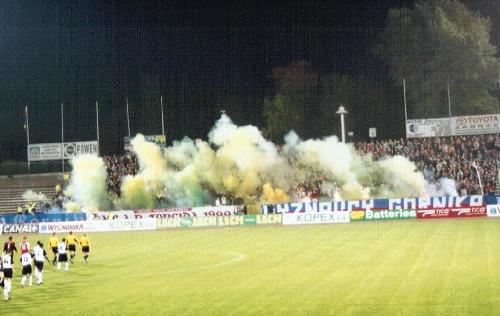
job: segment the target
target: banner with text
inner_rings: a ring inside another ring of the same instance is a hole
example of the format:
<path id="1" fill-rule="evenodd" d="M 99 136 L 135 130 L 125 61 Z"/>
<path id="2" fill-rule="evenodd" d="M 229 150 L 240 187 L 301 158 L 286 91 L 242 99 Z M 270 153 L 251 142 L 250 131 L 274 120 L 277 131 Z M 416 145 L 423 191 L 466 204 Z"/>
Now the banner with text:
<path id="1" fill-rule="evenodd" d="M 463 116 L 459 117 L 452 117 L 451 124 L 451 129 L 452 135 L 466 135 L 489 134 L 500 133 L 500 114 L 493 114 L 491 115 Z"/>
<path id="2" fill-rule="evenodd" d="M 33 233 L 38 233 L 39 224 L 37 223 L 32 223 L 28 224 L 5 224 L 2 229 L 3 233 L 8 234 L 12 234 Z"/>
<path id="3" fill-rule="evenodd" d="M 500 133 L 500 114 L 493 114 L 489 115 L 464 116 L 447 118 L 406 120 L 406 132 L 408 138 L 429 137 L 440 137 L 464 135 L 489 134 Z"/>
<path id="4" fill-rule="evenodd" d="M 417 210 L 405 209 L 403 210 L 366 210 L 351 211 L 350 216 L 352 221 L 369 221 L 390 220 L 399 220 L 416 219 L 417 215 Z"/>
<path id="5" fill-rule="evenodd" d="M 72 231 L 75 232 L 102 232 L 125 231 L 131 231 L 154 230 L 156 229 L 156 220 L 151 218 L 144 219 L 115 220 L 95 221 L 62 222 L 46 223 L 39 223 L 39 233 L 59 233 Z"/>
<path id="6" fill-rule="evenodd" d="M 155 218 L 182 217 L 201 217 L 226 216 L 237 215 L 242 207 L 238 206 L 209 206 L 207 207 L 177 208 L 154 209 L 136 210 L 135 209 L 134 214 L 135 218 L 144 218 L 148 217 Z"/>
<path id="7" fill-rule="evenodd" d="M 350 221 L 350 216 L 348 211 L 338 211 L 334 212 L 321 212 L 299 213 L 283 213 L 283 225 L 292 225 L 315 224 L 324 224 L 347 223 Z"/>
<path id="8" fill-rule="evenodd" d="M 476 207 L 447 207 L 437 208 L 423 209 L 417 210 L 417 219 L 425 219 L 448 218 L 473 217 L 483 217 L 487 216 L 486 206 L 478 206 Z"/>
<path id="9" fill-rule="evenodd" d="M 78 142 L 56 143 L 28 144 L 28 161 L 40 161 L 53 160 L 70 159 L 78 155 L 83 154 L 93 154 L 98 155 L 98 145 L 97 141 L 89 141 L 85 142 Z"/>
<path id="10" fill-rule="evenodd" d="M 88 154 L 99 155 L 98 146 L 98 142 L 96 141 L 88 141 L 86 142 L 72 142 L 64 143 L 63 146 L 63 155 L 64 159 L 70 159 L 83 154 Z"/>
<path id="11" fill-rule="evenodd" d="M 217 227 L 257 225 L 282 224 L 282 218 L 281 214 L 265 215 L 257 215 L 251 214 L 249 215 L 221 216 L 219 217 L 210 216 L 198 217 L 180 217 L 158 218 L 157 221 L 157 228 L 176 228 L 209 227 Z"/>
<path id="12" fill-rule="evenodd" d="M 406 132 L 407 138 L 430 137 L 434 137 L 451 136 L 451 118 L 435 118 L 433 119 L 415 119 L 406 121 Z"/>
<path id="13" fill-rule="evenodd" d="M 399 210 L 403 209 L 422 210 L 427 210 L 449 208 L 465 208 L 486 207 L 487 204 L 499 204 L 499 197 L 487 195 L 485 196 L 475 195 L 469 196 L 447 196 L 439 197 L 417 198 L 378 199 L 324 202 L 307 202 L 289 203 L 261 205 L 261 211 L 263 214 L 274 213 L 297 213 L 320 212 L 344 211 L 361 210 Z"/>

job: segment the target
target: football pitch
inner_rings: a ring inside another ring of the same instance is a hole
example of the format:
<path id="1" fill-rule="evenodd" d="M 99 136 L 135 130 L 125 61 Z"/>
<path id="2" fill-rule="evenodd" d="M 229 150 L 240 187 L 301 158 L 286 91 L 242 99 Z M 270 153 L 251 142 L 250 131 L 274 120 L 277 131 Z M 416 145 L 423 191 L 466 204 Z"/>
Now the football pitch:
<path id="1" fill-rule="evenodd" d="M 482 219 L 459 220 L 442 220 L 365 223 L 289 227 L 281 226 L 178 230 L 147 232 L 91 234 L 92 252 L 88 265 L 82 264 L 81 252 L 68 272 L 58 271 L 51 265 L 46 265 L 43 286 L 20 288 L 20 268 L 17 254 L 11 301 L 0 303 L 0 315 L 395 315 L 494 315 L 500 312 L 500 220 Z M 47 245 L 48 235 L 28 236 L 33 245 L 39 238 Z"/>

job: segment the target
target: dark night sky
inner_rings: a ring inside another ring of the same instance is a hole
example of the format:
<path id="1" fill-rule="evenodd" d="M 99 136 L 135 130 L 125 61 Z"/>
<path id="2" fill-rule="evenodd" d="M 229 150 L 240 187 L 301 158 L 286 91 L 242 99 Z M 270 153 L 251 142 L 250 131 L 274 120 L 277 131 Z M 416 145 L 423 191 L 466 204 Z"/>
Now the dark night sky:
<path id="1" fill-rule="evenodd" d="M 271 72 L 274 67 L 287 65 L 296 60 L 308 60 L 320 75 L 329 73 L 362 74 L 369 72 L 379 74 L 382 81 L 387 81 L 386 69 L 373 57 L 372 50 L 378 33 L 383 26 L 387 9 L 411 5 L 411 0 L 321 1 L 126 1 L 64 0 L 54 1 L 31 0 L 3 2 L 0 12 L 0 121 L 1 127 L 0 160 L 25 159 L 26 142 L 23 127 L 23 107 L 28 104 L 30 111 L 30 134 L 32 143 L 60 141 L 60 103 L 65 102 L 65 140 L 72 141 L 95 139 L 95 100 L 100 101 L 101 151 L 105 153 L 121 152 L 122 138 L 126 134 L 125 99 L 130 103 L 132 133 L 160 134 L 159 98 L 162 94 L 165 100 L 166 134 L 169 140 L 178 139 L 184 135 L 204 138 L 219 115 L 219 109 L 225 108 L 236 123 L 263 126 L 261 111 L 264 97 L 272 94 Z"/>

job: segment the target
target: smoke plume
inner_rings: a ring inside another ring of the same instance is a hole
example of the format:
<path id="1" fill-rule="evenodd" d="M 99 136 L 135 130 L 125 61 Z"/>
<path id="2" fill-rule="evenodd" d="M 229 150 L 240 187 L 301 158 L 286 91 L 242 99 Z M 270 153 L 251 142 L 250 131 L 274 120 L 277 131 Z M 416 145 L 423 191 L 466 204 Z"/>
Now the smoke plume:
<path id="1" fill-rule="evenodd" d="M 155 144 L 147 142 L 139 133 L 130 143 L 139 163 L 139 169 L 136 175 L 122 177 L 120 198 L 114 201 L 114 208 L 130 209 L 175 206 L 195 206 L 212 205 L 218 196 L 224 196 L 233 204 L 275 203 L 301 199 L 300 191 L 315 191 L 320 199 L 363 199 L 383 197 L 414 196 L 425 196 L 425 182 L 422 174 L 416 170 L 415 165 L 404 157 L 396 156 L 376 161 L 369 155 L 360 155 L 352 145 L 340 142 L 335 135 L 319 139 L 303 140 L 293 131 L 286 135 L 284 146 L 278 146 L 265 139 L 256 126 L 236 126 L 227 115 L 223 114 L 209 133 L 207 141 L 186 138 L 174 142 L 162 152 Z M 102 160 L 97 157 L 83 156 L 73 160 L 74 168 L 69 189 L 74 199 L 87 206 L 102 209 L 110 207 L 105 191 L 106 171 Z"/>

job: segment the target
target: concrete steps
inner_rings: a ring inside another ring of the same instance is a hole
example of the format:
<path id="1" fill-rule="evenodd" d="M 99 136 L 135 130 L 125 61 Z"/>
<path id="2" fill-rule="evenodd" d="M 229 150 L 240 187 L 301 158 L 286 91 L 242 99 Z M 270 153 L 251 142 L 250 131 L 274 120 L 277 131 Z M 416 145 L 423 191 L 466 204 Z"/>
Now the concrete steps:
<path id="1" fill-rule="evenodd" d="M 0 212 L 16 212 L 17 206 L 19 204 L 23 205 L 27 203 L 22 197 L 26 190 L 31 190 L 37 193 L 42 193 L 48 198 L 52 200 L 55 194 L 55 185 L 64 183 L 63 182 L 61 173 L 53 173 L 51 174 L 22 175 L 10 177 L 4 176 L 0 177 Z"/>

